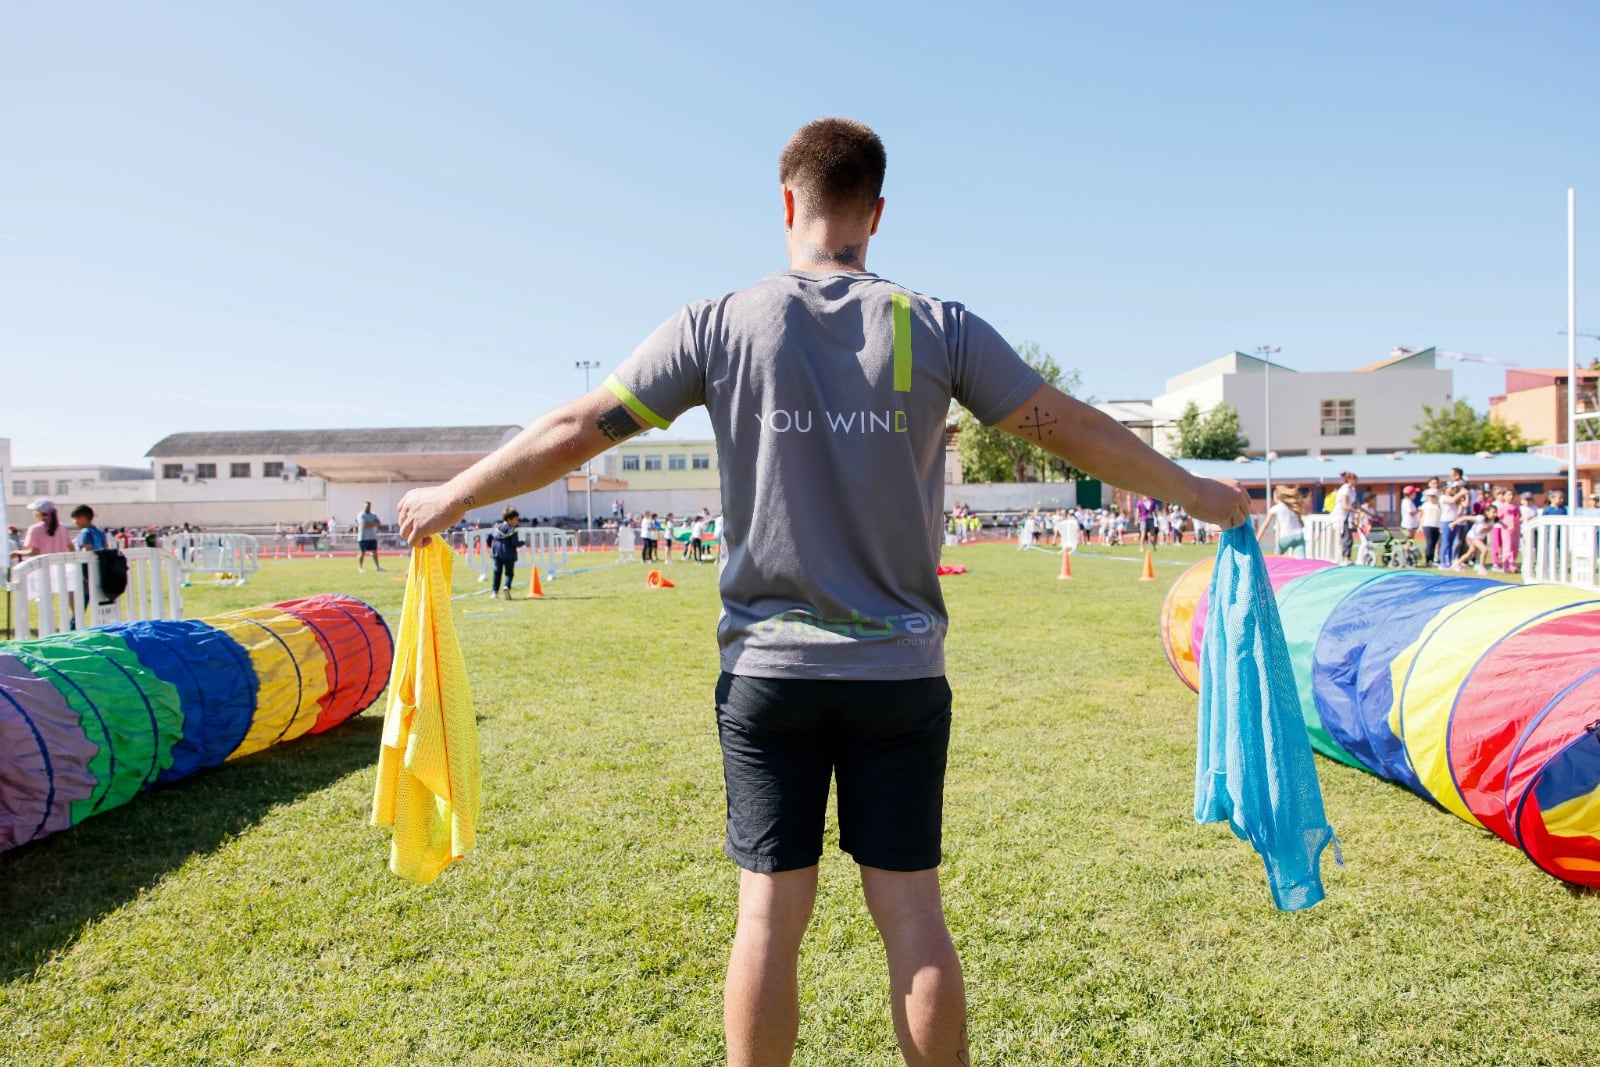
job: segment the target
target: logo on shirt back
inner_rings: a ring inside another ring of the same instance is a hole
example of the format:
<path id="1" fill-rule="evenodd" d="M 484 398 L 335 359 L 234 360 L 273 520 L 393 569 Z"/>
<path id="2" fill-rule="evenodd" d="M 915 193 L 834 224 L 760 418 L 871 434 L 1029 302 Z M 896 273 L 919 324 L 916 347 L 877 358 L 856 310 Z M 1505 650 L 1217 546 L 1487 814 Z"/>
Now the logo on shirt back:
<path id="1" fill-rule="evenodd" d="M 802 634 L 810 630 L 819 630 L 840 636 L 864 638 L 886 637 L 900 634 L 895 643 L 905 646 L 923 645 L 935 642 L 944 627 L 930 615 L 920 612 L 887 615 L 881 620 L 865 616 L 853 608 L 848 618 L 826 619 L 806 611 L 797 609 L 783 612 L 755 624 L 751 629 L 757 633 L 771 635 L 783 632 Z"/>
<path id="2" fill-rule="evenodd" d="M 856 410 L 839 412 L 823 410 L 823 420 L 819 423 L 811 410 L 775 409 L 765 413 L 755 413 L 755 418 L 764 429 L 777 433 L 795 432 L 808 433 L 818 424 L 830 432 L 843 433 L 908 432 L 906 411 L 888 408 L 880 411 Z"/>

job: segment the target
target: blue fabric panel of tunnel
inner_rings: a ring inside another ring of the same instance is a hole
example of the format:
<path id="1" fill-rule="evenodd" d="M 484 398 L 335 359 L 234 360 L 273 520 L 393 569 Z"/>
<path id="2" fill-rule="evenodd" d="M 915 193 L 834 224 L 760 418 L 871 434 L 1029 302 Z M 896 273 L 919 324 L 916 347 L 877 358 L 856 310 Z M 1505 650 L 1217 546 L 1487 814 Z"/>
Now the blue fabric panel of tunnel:
<path id="1" fill-rule="evenodd" d="M 1323 623 L 1312 653 L 1311 681 L 1321 725 L 1333 741 L 1372 773 L 1382 775 L 1381 763 L 1370 741 L 1360 708 L 1358 676 L 1361 652 L 1372 633 L 1364 613 L 1342 611 L 1357 592 L 1394 581 L 1403 575 L 1400 571 L 1375 578 L 1351 590 L 1329 613 Z"/>
<path id="2" fill-rule="evenodd" d="M 1390 581 L 1365 585 L 1342 603 L 1336 611 L 1360 614 L 1369 628 L 1357 671 L 1357 698 L 1373 752 L 1379 762 L 1379 773 L 1430 800 L 1431 794 L 1412 768 L 1401 737 L 1394 732 L 1389 721 L 1396 699 L 1391 670 L 1395 658 L 1416 642 L 1428 624 L 1452 607 L 1459 606 L 1488 589 L 1508 588 L 1500 583 L 1478 578 L 1444 577 L 1425 572 L 1407 572 Z"/>
<path id="3" fill-rule="evenodd" d="M 173 765 L 158 775 L 158 782 L 174 781 L 205 767 L 220 765 L 245 737 L 255 715 L 258 689 L 255 673 L 247 653 L 236 641 L 202 621 L 152 620 L 105 627 L 123 639 L 145 667 L 179 691 L 185 724 L 182 737 L 173 748 Z"/>
<path id="4" fill-rule="evenodd" d="M 1600 786 L 1600 738 L 1586 733 L 1569 744 L 1547 761 L 1540 773 L 1538 782 L 1533 792 L 1540 809 L 1547 810 L 1595 792 Z"/>

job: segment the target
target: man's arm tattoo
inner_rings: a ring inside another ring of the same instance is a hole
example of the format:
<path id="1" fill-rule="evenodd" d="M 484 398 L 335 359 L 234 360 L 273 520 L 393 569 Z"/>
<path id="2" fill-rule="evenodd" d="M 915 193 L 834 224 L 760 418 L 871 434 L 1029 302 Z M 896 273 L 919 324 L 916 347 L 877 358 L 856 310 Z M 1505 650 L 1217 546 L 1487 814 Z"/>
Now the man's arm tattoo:
<path id="1" fill-rule="evenodd" d="M 459 503 L 464 506 L 470 507 L 475 505 L 475 495 L 469 494 L 460 500 Z"/>
<path id="2" fill-rule="evenodd" d="M 614 442 L 620 441 L 639 431 L 640 427 L 625 405 L 619 404 L 599 417 L 596 422 L 596 426 L 605 437 Z"/>
<path id="3" fill-rule="evenodd" d="M 857 243 L 847 244 L 837 251 L 828 251 L 817 245 L 808 243 L 803 246 L 804 253 L 815 263 L 842 266 L 856 266 L 861 263 L 862 245 Z"/>

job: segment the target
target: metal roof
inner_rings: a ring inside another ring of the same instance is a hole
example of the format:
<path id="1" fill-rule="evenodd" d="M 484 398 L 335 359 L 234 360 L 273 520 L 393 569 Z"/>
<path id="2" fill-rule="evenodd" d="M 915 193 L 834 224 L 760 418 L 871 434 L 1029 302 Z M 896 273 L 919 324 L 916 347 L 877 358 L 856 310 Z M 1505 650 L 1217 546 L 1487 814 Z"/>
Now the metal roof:
<path id="1" fill-rule="evenodd" d="M 322 455 L 413 455 L 455 453 L 489 453 L 522 429 L 514 425 L 490 426 L 373 428 L 297 430 L 250 430 L 176 433 L 159 440 L 145 455 L 152 458 L 252 455 L 295 456 Z"/>

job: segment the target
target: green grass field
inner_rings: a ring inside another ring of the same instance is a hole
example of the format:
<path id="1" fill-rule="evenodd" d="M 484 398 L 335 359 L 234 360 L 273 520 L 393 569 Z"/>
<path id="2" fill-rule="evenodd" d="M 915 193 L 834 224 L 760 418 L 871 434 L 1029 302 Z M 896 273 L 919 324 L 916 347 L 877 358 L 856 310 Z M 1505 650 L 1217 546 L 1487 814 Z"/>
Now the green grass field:
<path id="1" fill-rule="evenodd" d="M 722 855 L 722 787 L 710 693 L 716 676 L 714 567 L 674 564 L 675 590 L 647 591 L 643 570 L 597 554 L 592 569 L 547 582 L 545 601 L 460 600 L 457 621 L 479 716 L 485 797 L 476 852 L 425 888 L 388 873 L 386 832 L 367 826 L 382 706 L 341 727 L 161 788 L 64 833 L 0 856 L 0 1062 L 7 1064 L 715 1064 L 721 1059 L 720 980 L 733 920 L 737 870 Z M 956 704 L 946 805 L 946 906 L 967 970 L 975 1064 L 1588 1064 L 1600 1059 L 1600 901 L 1547 878 L 1513 848 L 1381 780 L 1319 759 L 1323 793 L 1349 867 L 1325 866 L 1327 901 L 1298 915 L 1273 910 L 1259 859 L 1223 827 L 1192 823 L 1195 699 L 1164 662 L 1155 620 L 1165 586 L 1206 549 L 1163 550 L 1155 583 L 1138 583 L 1132 550 L 1075 559 L 1075 581 L 1055 581 L 1058 557 L 996 545 L 948 550 L 970 573 L 944 580 L 953 620 L 947 655 Z M 847 858 L 833 850 L 824 859 L 821 896 L 802 963 L 803 1018 L 797 1064 L 897 1064 L 880 951 Z M 397 616 L 404 572 L 357 574 L 350 560 L 269 562 L 248 587 L 189 589 L 191 616 L 318 591 L 348 591 Z"/>

